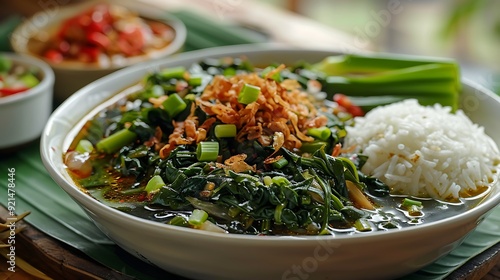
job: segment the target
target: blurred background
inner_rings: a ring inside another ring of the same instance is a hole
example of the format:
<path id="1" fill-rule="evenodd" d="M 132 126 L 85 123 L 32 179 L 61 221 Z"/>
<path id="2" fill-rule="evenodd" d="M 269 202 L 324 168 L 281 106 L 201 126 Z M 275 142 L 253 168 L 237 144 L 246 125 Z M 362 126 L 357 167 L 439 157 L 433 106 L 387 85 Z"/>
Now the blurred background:
<path id="1" fill-rule="evenodd" d="M 454 57 L 459 60 L 463 66 L 464 75 L 494 87 L 499 93 L 500 85 L 500 1 L 494 0 L 444 0 L 440 1 L 422 0 L 415 1 L 409 0 L 379 0 L 375 1 L 367 0 L 350 1 L 346 0 L 274 0 L 272 4 L 288 9 L 344 31 L 358 38 L 360 44 L 370 41 L 375 51 Z"/>
<path id="2" fill-rule="evenodd" d="M 256 25 L 252 18 L 241 17 L 238 11 L 247 9 L 247 6 L 258 6 L 296 15 L 296 19 L 306 18 L 338 31 L 340 34 L 350 36 L 349 46 L 356 50 L 366 50 L 435 56 L 452 57 L 460 61 L 465 76 L 483 84 L 500 92 L 500 0 L 444 0 L 440 1 L 422 0 L 360 0 L 356 1 L 342 0 L 217 0 L 204 1 L 198 8 L 190 2 L 199 3 L 203 1 L 142 0 L 148 3 L 160 3 L 166 7 L 178 7 L 183 5 L 192 10 L 204 10 L 210 5 L 216 12 L 213 16 L 215 21 L 233 22 L 258 31 L 266 36 L 266 24 Z M 77 1 L 71 0 L 28 0 L 16 1 L 0 0 L 0 20 L 4 21 L 15 14 L 27 17 L 51 3 L 64 4 Z M 285 33 L 293 33 L 296 27 L 291 21 L 280 26 L 272 26 L 272 30 Z M 305 36 L 301 39 L 306 45 L 309 41 L 314 48 L 314 40 Z M 276 24 L 270 19 L 269 25 Z"/>

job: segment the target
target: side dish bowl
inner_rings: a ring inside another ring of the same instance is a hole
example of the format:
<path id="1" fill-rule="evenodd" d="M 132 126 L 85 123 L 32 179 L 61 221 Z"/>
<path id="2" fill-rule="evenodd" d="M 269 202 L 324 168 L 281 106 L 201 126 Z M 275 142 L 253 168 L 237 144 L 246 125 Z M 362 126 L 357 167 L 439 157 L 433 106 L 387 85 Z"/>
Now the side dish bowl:
<path id="1" fill-rule="evenodd" d="M 24 91 L 7 96 L 0 97 L 0 129 L 1 133 L 0 142 L 0 152 L 14 151 L 15 149 L 36 139 L 40 136 L 45 125 L 52 111 L 53 86 L 54 82 L 54 74 L 50 67 L 42 61 L 34 58 L 11 53 L 0 53 L 1 56 L 12 62 L 13 65 L 21 66 L 26 69 L 32 69 L 37 75 L 37 77 L 40 81 L 37 85 Z"/>
<path id="2" fill-rule="evenodd" d="M 41 148 L 42 160 L 53 179 L 85 210 L 98 227 L 120 246 L 137 257 L 169 271 L 189 278 L 203 279 L 386 279 L 399 277 L 415 271 L 445 255 L 458 246 L 468 233 L 472 231 L 500 201 L 500 190 L 498 186 L 476 207 L 453 217 L 430 223 L 404 229 L 355 235 L 329 236 L 252 236 L 214 233 L 172 226 L 138 218 L 108 207 L 81 191 L 68 173 L 63 162 L 63 154 L 67 149 L 74 135 L 74 128 L 82 125 L 82 118 L 100 104 L 155 69 L 174 66 L 186 66 L 208 57 L 218 58 L 228 56 L 236 57 L 245 56 L 256 65 L 264 65 L 276 62 L 290 64 L 299 60 L 314 62 L 334 53 L 326 50 L 303 50 L 267 45 L 253 45 L 218 48 L 182 54 L 174 57 L 121 70 L 86 86 L 67 99 L 52 115 L 42 135 Z M 496 143 L 500 145 L 500 132 L 496 128 L 496 120 L 500 118 L 500 99 L 486 88 L 464 80 L 460 106 L 472 120 L 482 126 Z"/>
<path id="3" fill-rule="evenodd" d="M 55 97 L 57 101 L 62 101 L 77 90 L 95 80 L 117 70 L 134 64 L 151 61 L 171 55 L 180 51 L 184 45 L 187 33 L 185 25 L 179 20 L 167 13 L 150 6 L 130 2 L 108 1 L 107 3 L 125 8 L 137 14 L 140 18 L 145 19 L 145 18 L 163 23 L 170 27 L 175 33 L 172 41 L 165 47 L 143 55 L 129 57 L 119 63 L 112 63 L 106 66 L 100 66 L 95 63 L 91 64 L 82 62 L 68 62 L 56 63 L 46 60 L 50 65 L 55 73 L 56 78 L 54 88 Z M 15 52 L 42 58 L 41 51 L 45 48 L 47 43 L 66 20 L 85 11 L 93 6 L 102 2 L 94 1 L 86 1 L 81 3 L 62 6 L 51 7 L 34 15 L 29 19 L 22 23 L 13 33 L 11 37 L 11 45 Z"/>

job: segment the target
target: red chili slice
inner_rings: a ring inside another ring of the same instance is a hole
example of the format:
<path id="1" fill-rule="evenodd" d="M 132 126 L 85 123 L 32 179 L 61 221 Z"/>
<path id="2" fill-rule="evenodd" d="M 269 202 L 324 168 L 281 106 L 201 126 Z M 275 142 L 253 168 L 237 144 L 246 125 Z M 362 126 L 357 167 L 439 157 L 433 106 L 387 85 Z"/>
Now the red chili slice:
<path id="1" fill-rule="evenodd" d="M 63 61 L 63 57 L 62 53 L 56 50 L 52 49 L 51 49 L 46 52 L 45 51 L 44 57 L 50 61 L 54 63 L 59 63 Z"/>
<path id="2" fill-rule="evenodd" d="M 98 46 L 104 49 L 107 49 L 109 46 L 111 42 L 109 38 L 105 35 L 103 33 L 97 32 L 92 32 L 87 35 L 87 39 L 90 44 L 93 44 Z"/>
<path id="3" fill-rule="evenodd" d="M 30 88 L 26 87 L 19 87 L 17 88 L 0 88 L 0 92 L 2 96 L 7 96 L 11 95 L 28 90 Z"/>
<path id="4" fill-rule="evenodd" d="M 101 4 L 72 17 L 63 22 L 57 34 L 58 41 L 52 43 L 52 48 L 43 55 L 52 62 L 61 62 L 64 58 L 75 59 L 85 62 L 94 62 L 98 61 L 102 54 L 113 54 L 119 52 L 126 56 L 133 56 L 143 54 L 143 49 L 146 44 L 146 40 L 143 28 L 135 25 L 127 26 L 123 32 L 117 31 L 113 25 L 116 19 L 112 13 L 108 4 Z M 158 24 L 152 27 L 154 34 L 164 34 L 165 37 L 169 36 L 173 36 L 173 32 L 169 26 L 162 24 Z"/>
<path id="5" fill-rule="evenodd" d="M 145 41 L 143 34 L 139 27 L 135 27 L 126 30 L 126 31 L 120 33 L 118 41 L 118 46 L 124 54 L 129 56 L 139 54 L 144 45 Z"/>
<path id="6" fill-rule="evenodd" d="M 349 109 L 348 107 L 348 111 L 353 117 L 362 116 L 365 114 L 363 110 L 362 111 L 361 107 L 354 105 L 352 105 Z"/>
<path id="7" fill-rule="evenodd" d="M 97 62 L 98 60 L 99 56 L 101 53 L 100 49 L 97 47 L 83 47 L 79 56 L 79 60 L 83 62 Z"/>
<path id="8" fill-rule="evenodd" d="M 354 116 L 363 116 L 364 114 L 363 110 L 358 106 L 353 104 L 350 99 L 346 95 L 342 94 L 336 94 L 333 96 L 333 100 L 340 106 L 346 109 L 347 112 Z"/>

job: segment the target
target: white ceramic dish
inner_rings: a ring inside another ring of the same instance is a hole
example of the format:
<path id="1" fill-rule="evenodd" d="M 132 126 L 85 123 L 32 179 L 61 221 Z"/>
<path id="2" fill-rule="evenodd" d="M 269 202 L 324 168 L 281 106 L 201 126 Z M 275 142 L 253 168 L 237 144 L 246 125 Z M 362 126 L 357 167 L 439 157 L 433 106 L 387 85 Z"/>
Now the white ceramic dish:
<path id="1" fill-rule="evenodd" d="M 327 51 L 301 50 L 270 46 L 258 46 L 252 45 L 220 48 L 182 54 L 172 58 L 116 72 L 85 87 L 72 96 L 57 109 L 51 117 L 42 137 L 41 150 L 43 162 L 53 178 L 89 215 L 100 229 L 120 246 L 137 257 L 152 263 L 164 269 L 186 277 L 200 279 L 386 279 L 395 278 L 415 271 L 443 256 L 459 245 L 463 238 L 476 227 L 500 200 L 500 188 L 496 188 L 483 203 L 467 212 L 441 221 L 404 229 L 351 236 L 289 237 L 263 237 L 212 233 L 171 226 L 137 218 L 105 206 L 78 189 L 65 169 L 61 156 L 68 147 L 70 140 L 68 136 L 81 119 L 92 109 L 118 91 L 139 80 L 149 71 L 154 68 L 182 65 L 187 66 L 205 57 L 246 56 L 255 64 L 265 64 L 276 62 L 290 63 L 301 60 L 314 62 L 334 53 Z M 488 90 L 469 82 L 464 82 L 460 106 L 473 120 L 483 126 L 496 143 L 500 143 L 500 132 L 496 128 L 496 122 L 500 117 L 500 99 Z"/>
<path id="2" fill-rule="evenodd" d="M 34 67 L 40 75 L 41 81 L 38 85 L 28 90 L 8 96 L 0 97 L 0 151 L 10 151 L 34 140 L 40 136 L 52 111 L 53 86 L 54 82 L 54 74 L 50 67 L 42 61 L 34 58 L 11 53 L 0 53 L 3 56 L 12 61 L 14 65 L 21 65 L 28 69 Z"/>
<path id="3" fill-rule="evenodd" d="M 163 11 L 150 6 L 144 5 L 131 1 L 114 1 L 110 0 L 105 2 L 107 2 L 122 6 L 135 12 L 141 17 L 161 21 L 171 26 L 175 32 L 175 38 L 167 47 L 146 55 L 128 58 L 120 64 L 112 64 L 106 67 L 102 67 L 94 64 L 90 64 L 74 62 L 57 64 L 47 61 L 55 73 L 56 78 L 54 88 L 54 94 L 57 101 L 62 101 L 77 90 L 91 82 L 115 71 L 131 65 L 163 58 L 180 51 L 184 45 L 187 33 L 185 25 L 179 20 Z M 34 15 L 15 29 L 11 37 L 11 45 L 15 52 L 42 58 L 39 54 L 45 43 L 41 44 L 28 44 L 31 38 L 36 37 L 40 42 L 47 41 L 64 20 L 84 11 L 97 3 L 101 3 L 103 1 L 85 1 L 81 3 L 63 6 L 57 6 L 40 12 Z"/>

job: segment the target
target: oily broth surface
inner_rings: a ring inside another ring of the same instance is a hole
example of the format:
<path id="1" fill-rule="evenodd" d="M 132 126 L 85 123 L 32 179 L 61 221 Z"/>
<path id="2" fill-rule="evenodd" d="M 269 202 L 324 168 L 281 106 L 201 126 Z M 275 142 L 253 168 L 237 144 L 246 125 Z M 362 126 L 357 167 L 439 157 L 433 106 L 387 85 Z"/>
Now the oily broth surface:
<path id="1" fill-rule="evenodd" d="M 435 222 L 461 214 L 475 206 L 478 201 L 468 201 L 464 203 L 452 204 L 437 201 L 433 199 L 426 199 L 421 201 L 424 206 L 423 215 L 420 217 L 409 217 L 399 206 L 403 197 L 399 196 L 386 196 L 388 197 L 374 199 L 378 204 L 383 206 L 375 211 L 371 217 L 367 219 L 373 226 L 373 231 L 384 231 L 410 227 Z M 189 217 L 190 211 L 174 211 L 157 207 L 139 206 L 141 207 L 129 208 L 124 211 L 134 216 L 157 222 L 166 223 L 173 218 L 177 214 L 182 213 Z M 352 228 L 331 228 L 333 234 L 349 235 L 362 233 L 351 227 Z M 397 228 L 385 228 L 384 224 L 391 221 L 396 222 Z"/>

